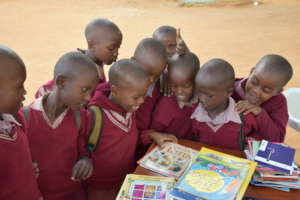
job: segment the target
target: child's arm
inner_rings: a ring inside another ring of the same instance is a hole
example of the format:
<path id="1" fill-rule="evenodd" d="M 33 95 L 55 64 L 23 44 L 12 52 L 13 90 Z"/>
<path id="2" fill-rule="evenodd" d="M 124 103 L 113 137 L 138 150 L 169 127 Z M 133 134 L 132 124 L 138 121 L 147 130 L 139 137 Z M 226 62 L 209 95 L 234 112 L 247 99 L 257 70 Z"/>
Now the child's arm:
<path id="1" fill-rule="evenodd" d="M 74 166 L 72 171 L 72 175 L 71 179 L 75 181 L 78 180 L 85 180 L 90 177 L 93 171 L 93 166 L 92 162 L 90 158 L 86 156 L 84 156 L 79 160 L 78 160 Z"/>
<path id="2" fill-rule="evenodd" d="M 150 133 L 149 136 L 155 143 L 159 146 L 163 145 L 165 142 L 172 142 L 176 143 L 178 142 L 177 137 L 172 134 L 163 133 L 154 131 Z"/>
<path id="3" fill-rule="evenodd" d="M 270 141 L 277 142 L 283 142 L 285 137 L 286 132 L 286 128 L 288 119 L 287 104 L 285 98 L 281 95 L 277 95 L 273 101 L 274 102 L 276 102 L 272 104 L 272 110 L 267 111 L 267 110 L 259 106 L 248 103 L 250 102 L 245 101 L 241 101 L 237 103 L 236 108 L 239 113 L 243 113 L 245 114 L 249 113 L 253 113 L 255 116 L 257 124 L 257 134 L 258 134 L 265 139 Z"/>
<path id="4" fill-rule="evenodd" d="M 72 175 L 71 179 L 74 180 L 85 180 L 90 177 L 93 171 L 93 166 L 92 162 L 90 158 L 90 154 L 87 150 L 86 145 L 87 147 L 87 143 L 88 131 L 91 129 L 92 113 L 88 110 L 82 108 L 80 111 L 80 128 L 78 138 L 78 145 L 79 159 L 74 166 L 72 171 Z"/>
<path id="5" fill-rule="evenodd" d="M 182 55 L 189 51 L 189 50 L 186 44 L 182 38 L 180 31 L 180 28 L 178 28 L 176 32 L 176 39 L 177 43 L 176 50 L 179 55 Z"/>

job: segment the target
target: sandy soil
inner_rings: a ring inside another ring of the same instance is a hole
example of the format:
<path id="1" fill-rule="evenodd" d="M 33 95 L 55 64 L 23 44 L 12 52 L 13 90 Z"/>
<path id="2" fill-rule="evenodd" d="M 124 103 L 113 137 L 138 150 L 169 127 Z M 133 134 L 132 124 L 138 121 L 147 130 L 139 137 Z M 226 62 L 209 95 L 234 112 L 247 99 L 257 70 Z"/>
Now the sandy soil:
<path id="1" fill-rule="evenodd" d="M 150 37 L 154 29 L 161 25 L 171 25 L 182 28 L 182 35 L 192 51 L 198 54 L 202 64 L 211 58 L 218 57 L 226 59 L 234 65 L 237 76 L 246 76 L 261 56 L 270 53 L 276 53 L 285 56 L 294 67 L 295 75 L 286 88 L 295 87 L 300 87 L 300 61 L 299 57 L 300 47 L 300 0 L 265 0 L 258 6 L 251 5 L 237 6 L 214 6 L 186 7 L 180 6 L 176 0 L 84 0 L 50 0 L 46 1 L 32 0 L 0 0 L 0 21 L 1 27 L 0 32 L 1 44 L 14 49 L 24 60 L 27 66 L 28 77 L 26 82 L 26 86 L 28 91 L 26 103 L 30 103 L 33 99 L 34 91 L 43 83 L 52 78 L 53 67 L 59 56 L 78 47 L 86 48 L 83 31 L 86 24 L 95 17 L 109 18 L 119 25 L 124 35 L 119 58 L 124 58 L 132 55 L 135 47 L 140 40 L 146 37 Z M 296 161 L 300 162 L 300 133 L 288 128 L 287 143 L 298 149 Z"/>

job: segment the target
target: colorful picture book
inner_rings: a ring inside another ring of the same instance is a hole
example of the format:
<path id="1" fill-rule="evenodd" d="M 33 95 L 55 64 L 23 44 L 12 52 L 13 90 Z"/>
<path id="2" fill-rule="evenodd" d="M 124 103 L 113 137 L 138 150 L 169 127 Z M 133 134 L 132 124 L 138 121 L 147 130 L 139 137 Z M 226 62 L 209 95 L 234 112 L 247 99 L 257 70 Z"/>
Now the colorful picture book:
<path id="1" fill-rule="evenodd" d="M 300 178 L 299 176 L 300 172 L 299 167 L 295 164 L 294 160 L 294 151 L 292 148 L 288 147 L 284 144 L 280 143 L 273 143 L 265 141 L 248 140 L 248 146 L 245 152 L 248 159 L 254 160 L 259 159 L 257 155 L 260 155 L 273 163 L 267 163 L 258 161 L 259 164 L 256 169 L 253 177 L 250 184 L 257 186 L 271 187 L 271 188 L 279 190 L 288 192 L 292 189 L 300 189 Z M 274 152 L 276 154 L 282 154 L 278 157 L 287 156 L 282 160 L 289 160 L 289 170 L 278 168 L 278 163 L 280 167 L 284 166 L 279 163 L 277 158 L 273 157 Z M 283 152 L 285 152 L 287 148 L 289 153 L 282 155 Z M 278 152 L 283 148 L 285 150 L 282 152 Z M 274 147 L 275 144 L 275 148 L 267 149 L 269 147 Z M 263 154 L 258 152 L 262 151 Z M 275 166 L 272 164 L 276 163 Z M 273 162 L 274 160 L 278 161 Z"/>
<path id="2" fill-rule="evenodd" d="M 209 200 L 221 200 L 225 199 L 227 200 L 231 200 L 235 199 L 246 177 L 248 172 L 248 168 L 245 168 L 214 159 L 204 155 L 200 153 L 194 161 L 191 166 L 186 172 L 178 181 L 178 182 L 175 186 L 176 189 L 186 192 L 197 197 Z"/>
<path id="3" fill-rule="evenodd" d="M 253 161 L 246 159 L 241 158 L 227 154 L 213 150 L 208 148 L 202 147 L 200 151 L 200 154 L 204 155 L 217 160 L 228 163 L 228 164 L 233 165 L 237 167 L 246 168 L 248 169 L 248 172 L 245 179 L 242 184 L 236 197 L 237 200 L 240 199 L 242 199 L 244 195 L 254 173 L 257 166 L 257 163 Z"/>
<path id="4" fill-rule="evenodd" d="M 281 144 L 278 144 L 266 141 L 267 140 L 262 140 L 258 151 L 255 157 L 255 161 L 262 165 L 291 174 L 293 171 L 293 165 L 295 153 L 295 149 L 285 146 Z"/>
<path id="5" fill-rule="evenodd" d="M 141 166 L 152 171 L 159 173 L 165 176 L 173 177 L 177 179 L 185 172 L 198 153 L 198 151 L 178 144 L 172 143 L 166 143 L 161 147 L 155 147 L 152 151 L 147 154 L 140 160 L 138 162 Z"/>
<path id="6" fill-rule="evenodd" d="M 175 183 L 175 179 L 173 178 L 167 177 L 151 176 L 128 174 L 125 179 L 120 190 L 116 200 L 167 200 L 167 194 L 171 189 Z"/>

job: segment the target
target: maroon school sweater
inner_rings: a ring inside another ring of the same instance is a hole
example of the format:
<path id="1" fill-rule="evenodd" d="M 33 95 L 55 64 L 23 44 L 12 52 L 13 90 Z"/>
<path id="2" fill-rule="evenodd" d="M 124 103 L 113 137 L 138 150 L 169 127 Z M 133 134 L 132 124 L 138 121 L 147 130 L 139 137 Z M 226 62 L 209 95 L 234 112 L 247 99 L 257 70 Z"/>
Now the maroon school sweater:
<path id="1" fill-rule="evenodd" d="M 173 134 L 178 138 L 185 139 L 191 139 L 191 121 L 190 117 L 196 106 L 185 106 L 182 108 L 180 108 L 175 97 L 165 97 L 165 96 L 160 98 L 154 110 L 152 118 L 151 129 L 161 132 Z M 148 134 L 144 134 L 142 137 L 143 143 L 148 143 L 150 142 Z"/>
<path id="2" fill-rule="evenodd" d="M 286 99 L 283 94 L 279 94 L 274 96 L 265 102 L 261 104 L 262 112 L 258 115 L 256 117 L 257 124 L 258 128 L 257 132 L 251 136 L 257 139 L 264 139 L 275 142 L 283 142 L 285 137 L 286 132 L 286 128 L 288 120 L 288 116 L 287 103 Z M 240 96 L 235 87 L 234 92 L 232 96 L 236 102 L 244 99 Z M 238 82 L 244 79 L 236 79 L 236 86 Z M 246 81 L 241 84 L 244 89 Z"/>
<path id="3" fill-rule="evenodd" d="M 137 126 L 137 127 L 141 134 L 143 132 L 141 131 L 147 130 L 150 128 L 153 112 L 158 101 L 161 95 L 160 93 L 160 89 L 159 82 L 156 82 L 156 83 L 152 92 L 152 96 L 149 96 L 147 93 L 147 96 L 144 101 L 144 102 L 139 108 L 136 112 Z"/>
<path id="4" fill-rule="evenodd" d="M 240 147 L 239 141 L 240 129 L 240 124 L 231 121 L 223 125 L 215 132 L 204 122 L 200 122 L 194 119 L 193 118 L 192 123 L 193 140 L 209 145 L 221 147 L 233 149 L 239 149 Z M 253 115 L 247 115 L 245 116 L 244 117 L 244 136 L 247 137 L 253 132 L 256 125 L 255 119 L 254 119 Z"/>
<path id="5" fill-rule="evenodd" d="M 0 135 L 0 154 L 1 158 L 0 165 L 0 200 L 37 200 L 41 198 L 40 192 L 39 192 L 37 184 L 36 179 L 32 165 L 32 160 L 29 148 L 28 143 L 23 127 L 13 123 L 13 127 L 9 134 L 3 133 L 1 130 Z M 23 124 L 22 116 L 19 113 L 18 120 Z"/>
<path id="6" fill-rule="evenodd" d="M 75 164 L 78 160 L 80 154 L 85 155 L 84 147 L 85 139 L 85 130 L 84 121 L 86 114 L 83 108 L 80 112 L 81 126 L 79 132 L 78 130 L 74 114 L 74 113 L 70 108 L 66 113 L 60 124 L 56 127 L 51 127 L 47 122 L 43 115 L 43 112 L 37 109 L 35 103 L 40 100 L 41 96 L 38 100 L 37 98 L 34 103 L 30 105 L 29 117 L 27 123 L 27 129 L 29 144 L 31 149 L 33 160 L 37 161 L 40 170 L 40 174 L 38 180 L 39 187 L 42 194 L 46 200 L 71 200 L 75 199 L 74 195 L 78 193 L 81 189 L 81 182 L 71 180 L 72 170 Z"/>
<path id="7" fill-rule="evenodd" d="M 131 114 L 112 102 L 108 97 L 110 93 L 109 83 L 105 83 L 96 91 L 94 96 L 89 105 L 95 105 L 101 108 L 103 116 L 102 121 L 102 131 L 100 140 L 96 149 L 91 155 L 94 166 L 94 171 L 91 177 L 87 181 L 87 186 L 99 189 L 109 189 L 118 188 L 121 184 L 127 173 L 132 173 L 136 166 L 135 161 L 135 154 L 138 137 L 138 132 L 136 126 L 135 112 Z"/>

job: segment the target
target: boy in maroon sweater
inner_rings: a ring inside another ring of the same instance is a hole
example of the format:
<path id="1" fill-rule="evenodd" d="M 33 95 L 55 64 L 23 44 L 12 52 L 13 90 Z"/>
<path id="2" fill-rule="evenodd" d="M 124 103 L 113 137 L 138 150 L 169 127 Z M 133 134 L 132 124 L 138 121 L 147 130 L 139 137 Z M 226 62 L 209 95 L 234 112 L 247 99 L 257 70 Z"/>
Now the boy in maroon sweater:
<path id="1" fill-rule="evenodd" d="M 218 146 L 228 148 L 239 149 L 243 147 L 245 138 L 256 130 L 256 122 L 254 117 L 252 114 L 248 114 L 242 117 L 235 111 L 235 102 L 231 97 L 233 90 L 235 77 L 233 68 L 229 63 L 221 59 L 212 59 L 202 66 L 196 76 L 195 81 L 195 94 L 199 99 L 200 102 L 191 117 L 193 119 L 192 124 L 193 139 L 209 145 Z"/>
<path id="2" fill-rule="evenodd" d="M 293 72 L 291 65 L 286 59 L 278 55 L 267 55 L 262 57 L 253 70 L 248 78 L 238 79 L 235 82 L 235 89 L 232 97 L 238 102 L 236 106 L 237 111 L 244 114 L 251 113 L 255 116 L 257 123 L 258 129 L 255 135 L 251 136 L 257 139 L 264 139 L 275 142 L 283 142 L 285 137 L 288 118 L 287 103 L 285 97 L 281 92 L 292 76 Z"/>
<path id="3" fill-rule="evenodd" d="M 84 180 L 90 176 L 93 168 L 91 160 L 89 159 L 85 150 L 86 113 L 81 105 L 87 103 L 91 97 L 91 93 L 96 87 L 98 80 L 98 76 L 96 66 L 94 62 L 86 56 L 78 52 L 70 52 L 61 57 L 55 65 L 54 76 L 55 85 L 52 91 L 36 99 L 29 107 L 27 125 L 28 138 L 33 158 L 38 164 L 40 173 L 38 179 L 38 183 L 45 200 L 85 200 L 85 195 L 82 189 L 80 180 Z"/>
<path id="4" fill-rule="evenodd" d="M 92 100 L 89 105 L 95 105 L 102 109 L 102 130 L 100 140 L 97 148 L 92 154 L 92 158 L 94 166 L 94 171 L 91 177 L 87 180 L 88 196 L 88 200 L 98 200 L 100 199 L 111 200 L 115 199 L 120 186 L 127 173 L 133 172 L 135 165 L 135 157 L 136 147 L 139 136 L 136 124 L 136 118 L 135 113 L 143 102 L 148 88 L 150 84 L 149 75 L 135 61 L 128 59 L 122 59 L 113 64 L 109 71 L 109 83 L 102 84 L 102 88 L 98 88 Z"/>
<path id="5" fill-rule="evenodd" d="M 26 78 L 26 71 L 24 63 L 16 53 L 6 47 L 0 46 L 0 69 L 2 73 L 0 75 L 0 94 L 1 98 L 0 107 L 0 167 L 0 200 L 41 200 L 42 198 L 38 189 L 27 139 L 24 130 L 23 122 L 23 117 L 18 114 L 18 110 L 22 105 L 26 92 L 23 85 Z"/>
<path id="6" fill-rule="evenodd" d="M 165 141 L 166 137 L 162 137 L 167 133 L 172 134 L 179 138 L 191 139 L 190 135 L 191 131 L 191 121 L 190 117 L 197 103 L 191 101 L 193 96 L 194 82 L 195 76 L 200 66 L 200 62 L 196 55 L 191 52 L 186 52 L 185 54 L 180 56 L 177 54 L 173 55 L 169 60 L 168 80 L 172 90 L 174 96 L 169 97 L 165 96 L 160 98 L 156 106 L 155 110 L 153 114 L 152 119 L 151 129 L 156 130 L 148 134 L 150 135 L 148 138 L 144 137 L 143 139 L 154 140 L 159 146 Z M 144 143 L 148 143 L 145 140 Z"/>
<path id="7" fill-rule="evenodd" d="M 92 21 L 86 26 L 85 31 L 85 36 L 88 45 L 88 49 L 84 50 L 78 49 L 78 51 L 86 55 L 90 58 L 97 64 L 99 77 L 99 85 L 107 80 L 106 79 L 103 68 L 103 64 L 109 65 L 116 61 L 118 55 L 118 51 L 120 47 L 122 40 L 122 34 L 120 30 L 117 25 L 110 21 L 106 19 L 99 18 Z M 45 94 L 53 89 L 54 81 L 50 80 L 38 89 L 35 95 L 36 98 Z"/>

